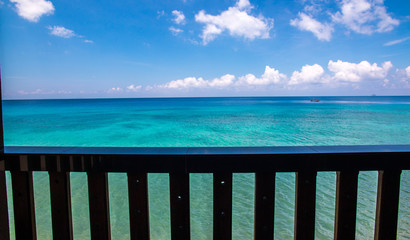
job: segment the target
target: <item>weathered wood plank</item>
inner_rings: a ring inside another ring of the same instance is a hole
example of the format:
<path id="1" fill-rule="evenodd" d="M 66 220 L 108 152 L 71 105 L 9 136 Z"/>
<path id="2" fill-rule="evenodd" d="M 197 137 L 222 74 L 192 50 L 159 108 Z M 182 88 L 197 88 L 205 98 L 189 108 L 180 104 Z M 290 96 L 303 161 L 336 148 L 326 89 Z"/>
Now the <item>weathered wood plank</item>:
<path id="1" fill-rule="evenodd" d="M 214 173 L 213 176 L 213 240 L 228 240 L 232 239 L 232 173 Z"/>
<path id="2" fill-rule="evenodd" d="M 274 228 L 274 214 L 275 192 L 275 173 L 255 173 L 255 205 L 254 238 L 256 240 L 273 240 Z"/>
<path id="3" fill-rule="evenodd" d="M 147 173 L 128 173 L 128 185 L 129 203 L 130 225 L 130 232 L 132 240 L 148 240 L 150 235 L 149 228 L 149 215 L 148 194 L 148 190 Z"/>
<path id="4" fill-rule="evenodd" d="M 356 221 L 357 198 L 358 176 L 358 171 L 353 170 L 349 171 L 341 171 L 337 172 L 336 191 L 335 217 L 334 238 L 336 240 L 355 239 Z"/>
<path id="5" fill-rule="evenodd" d="M 189 197 L 190 199 L 189 188 L 189 174 L 185 173 L 169 173 L 170 185 L 170 197 L 171 219 L 171 240 L 183 239 L 190 240 L 190 204 Z"/>
<path id="6" fill-rule="evenodd" d="M 34 200 L 33 181 L 32 172 L 28 171 L 29 172 L 12 171 L 11 174 L 12 178 L 13 198 L 14 211 L 15 229 L 16 239 L 19 240 L 33 239 L 37 239 L 36 232 L 35 209 L 34 204 Z"/>
<path id="7" fill-rule="evenodd" d="M 316 178 L 317 172 L 313 171 L 302 171 L 296 172 L 296 176 L 295 209 L 295 224 L 294 239 L 297 240 L 313 240 L 315 231 L 315 210 L 316 188 Z"/>
<path id="8" fill-rule="evenodd" d="M 111 239 L 109 206 L 108 178 L 107 173 L 97 172 L 87 172 L 88 180 L 89 202 L 90 215 L 91 237 L 92 239 L 105 240 Z"/>
<path id="9" fill-rule="evenodd" d="M 50 184 L 51 206 L 52 216 L 53 239 L 65 239 L 69 240 L 73 239 L 72 219 L 71 202 L 70 180 L 70 176 L 68 172 L 49 172 Z"/>
<path id="10" fill-rule="evenodd" d="M 398 208 L 399 204 L 400 180 L 401 171 L 397 170 L 385 170 L 383 171 L 379 171 L 378 182 L 378 186 L 376 210 L 375 233 L 375 240 L 383 240 L 396 239 L 397 237 Z"/>

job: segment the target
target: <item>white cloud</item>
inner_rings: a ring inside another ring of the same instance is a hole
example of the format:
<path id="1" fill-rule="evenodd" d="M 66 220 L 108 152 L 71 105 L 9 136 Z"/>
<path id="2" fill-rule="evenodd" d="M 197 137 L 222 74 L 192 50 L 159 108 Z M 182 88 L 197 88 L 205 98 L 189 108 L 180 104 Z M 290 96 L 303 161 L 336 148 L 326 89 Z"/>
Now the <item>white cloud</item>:
<path id="1" fill-rule="evenodd" d="M 34 22 L 38 22 L 41 16 L 46 15 L 50 15 L 54 13 L 54 7 L 51 1 L 43 0 L 10 0 L 10 2 L 15 3 L 16 9 L 19 16 L 29 21 Z"/>
<path id="2" fill-rule="evenodd" d="M 331 59 L 328 64 L 328 69 L 334 73 L 333 79 L 338 81 L 355 82 L 359 82 L 363 80 L 368 78 L 373 79 L 384 79 L 387 75 L 390 70 L 393 66 L 390 61 L 384 62 L 380 67 L 375 63 L 371 64 L 367 61 L 363 61 L 357 64 L 356 63 L 344 62 L 340 60 L 333 62 Z"/>
<path id="3" fill-rule="evenodd" d="M 407 38 L 404 38 L 396 40 L 391 41 L 384 44 L 384 46 L 390 46 L 395 45 L 401 43 L 410 39 L 410 37 L 405 37 Z"/>
<path id="4" fill-rule="evenodd" d="M 177 24 L 181 24 L 181 25 L 185 24 L 185 16 L 182 11 L 174 10 L 173 9 L 172 13 L 174 17 L 173 21 Z"/>
<path id="5" fill-rule="evenodd" d="M 167 83 L 162 85 L 158 85 L 157 87 L 163 88 L 178 89 L 199 88 L 223 88 L 229 86 L 233 84 L 235 80 L 235 76 L 234 75 L 226 74 L 219 78 L 215 78 L 212 80 L 204 80 L 203 78 L 189 77 L 183 79 L 171 81 Z"/>
<path id="6" fill-rule="evenodd" d="M 317 64 L 313 64 L 315 65 L 307 65 L 303 66 L 300 72 L 298 71 L 294 71 L 288 84 L 290 85 L 294 85 L 306 83 L 326 83 L 328 78 L 324 77 L 323 78 L 324 72 L 325 73 L 323 68 L 319 65 Z"/>
<path id="7" fill-rule="evenodd" d="M 407 77 L 410 78 L 410 66 L 409 66 L 405 69 Z"/>
<path id="8" fill-rule="evenodd" d="M 221 29 L 216 26 L 211 24 L 212 25 L 207 25 L 205 26 L 201 35 L 202 41 L 203 39 L 203 44 L 205 45 L 216 38 L 217 36 L 218 35 L 222 33 L 222 29 Z"/>
<path id="9" fill-rule="evenodd" d="M 109 89 L 108 88 L 107 93 L 118 93 L 123 91 L 123 89 L 119 87 L 114 87 Z"/>
<path id="10" fill-rule="evenodd" d="M 206 82 L 203 78 L 189 77 L 188 77 L 183 79 L 171 81 L 163 85 L 159 85 L 159 87 L 164 88 L 178 89 L 185 88 L 200 88 L 205 87 L 208 85 L 207 80 Z"/>
<path id="11" fill-rule="evenodd" d="M 223 76 L 222 77 L 213 79 L 212 81 L 208 82 L 208 86 L 211 87 L 226 87 L 232 85 L 235 79 L 235 76 L 233 75 L 227 74 Z"/>
<path id="12" fill-rule="evenodd" d="M 242 10 L 245 9 L 249 9 L 253 8 L 250 3 L 249 0 L 238 0 L 237 4 L 236 2 L 236 7 L 237 7 Z"/>
<path id="13" fill-rule="evenodd" d="M 87 40 L 87 39 L 83 41 L 86 43 L 94 44 L 93 43 L 95 42 L 91 40 Z"/>
<path id="14" fill-rule="evenodd" d="M 169 29 L 173 35 L 177 35 L 182 32 L 183 32 L 183 30 L 178 28 L 176 28 L 172 26 L 169 28 Z"/>
<path id="15" fill-rule="evenodd" d="M 334 22 L 343 24 L 352 31 L 363 34 L 371 34 L 375 32 L 385 32 L 390 31 L 396 26 L 400 24 L 399 20 L 393 18 L 386 12 L 386 8 L 383 4 L 383 0 L 341 0 L 341 10 L 331 15 Z"/>
<path id="16" fill-rule="evenodd" d="M 237 79 L 234 75 L 228 74 L 222 76 L 211 80 L 204 80 L 203 78 L 189 77 L 183 79 L 171 81 L 162 85 L 156 85 L 160 88 L 178 89 L 201 88 L 218 88 L 220 89 L 235 86 L 241 87 L 246 86 L 266 86 L 272 84 L 286 83 L 287 76 L 281 73 L 273 68 L 266 66 L 265 71 L 260 78 L 259 78 L 252 74 L 248 74 Z"/>
<path id="17" fill-rule="evenodd" d="M 306 4 L 303 9 L 305 13 L 306 12 L 307 12 L 311 14 L 317 14 L 321 12 L 323 12 L 323 6 L 322 6 L 324 1 L 322 0 L 302 0 L 302 3 L 306 3 Z"/>
<path id="18" fill-rule="evenodd" d="M 195 19 L 197 22 L 205 24 L 201 35 L 199 36 L 203 39 L 203 44 L 206 45 L 224 31 L 227 30 L 231 36 L 242 37 L 246 39 L 253 40 L 256 38 L 264 39 L 269 38 L 269 32 L 273 25 L 273 19 L 267 19 L 260 15 L 261 16 L 255 17 L 248 14 L 253 7 L 248 0 L 238 0 L 238 2 L 232 7 L 218 15 L 214 15 L 206 14 L 204 10 L 195 15 Z"/>
<path id="19" fill-rule="evenodd" d="M 62 95 L 71 94 L 72 92 L 68 90 L 53 90 L 45 91 L 41 89 L 37 89 L 33 91 L 29 91 L 21 90 L 17 91 L 18 94 L 23 95 L 45 95 L 54 94 L 58 94 Z"/>
<path id="20" fill-rule="evenodd" d="M 18 94 L 24 95 L 33 94 L 41 94 L 43 91 L 41 89 L 37 89 L 33 91 L 30 91 L 20 90 L 19 89 Z"/>
<path id="21" fill-rule="evenodd" d="M 134 84 L 130 85 L 126 87 L 127 89 L 127 91 L 136 92 L 142 89 L 142 86 L 140 85 L 132 85 Z"/>
<path id="22" fill-rule="evenodd" d="M 308 31 L 312 32 L 319 40 L 324 41 L 330 41 L 333 30 L 334 31 L 333 27 L 329 24 L 328 23 L 324 23 L 324 24 L 314 19 L 310 16 L 305 14 L 306 13 L 299 13 L 299 18 L 293 19 L 290 22 L 291 25 L 296 27 L 301 30 Z"/>
<path id="23" fill-rule="evenodd" d="M 277 84 L 281 82 L 287 78 L 287 76 L 286 75 L 281 73 L 277 70 L 266 65 L 264 74 L 259 78 L 252 74 L 248 74 L 239 78 L 238 86 L 239 85 L 262 85 Z"/>
<path id="24" fill-rule="evenodd" d="M 48 29 L 50 30 L 50 34 L 56 36 L 64 38 L 70 38 L 76 36 L 76 35 L 73 30 L 67 29 L 65 27 L 59 26 L 52 26 L 54 27 L 49 26 Z"/>

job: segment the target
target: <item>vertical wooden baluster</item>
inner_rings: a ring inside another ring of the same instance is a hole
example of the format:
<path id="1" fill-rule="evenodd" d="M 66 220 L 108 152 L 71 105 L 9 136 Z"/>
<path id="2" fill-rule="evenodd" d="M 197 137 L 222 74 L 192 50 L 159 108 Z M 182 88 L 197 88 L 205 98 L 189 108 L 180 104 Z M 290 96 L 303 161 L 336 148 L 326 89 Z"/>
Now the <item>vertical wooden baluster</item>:
<path id="1" fill-rule="evenodd" d="M 213 240 L 228 240 L 232 239 L 232 173 L 214 173 L 213 176 Z"/>
<path id="2" fill-rule="evenodd" d="M 0 170 L 0 239 L 4 239 L 5 240 L 10 239 L 9 225 L 8 204 L 7 199 L 6 178 L 5 172 L 4 170 L 4 160 L 0 160 L 0 165 L 3 165 Z"/>
<path id="3" fill-rule="evenodd" d="M 128 173 L 128 185 L 129 203 L 130 225 L 130 232 L 132 240 L 149 240 L 149 215 L 148 194 L 147 173 Z"/>
<path id="4" fill-rule="evenodd" d="M 268 239 L 273 240 L 274 228 L 274 213 L 275 191 L 275 173 L 255 173 L 255 208 L 254 237 L 255 240 Z"/>
<path id="5" fill-rule="evenodd" d="M 317 171 L 302 171 L 296 172 L 296 176 L 295 211 L 295 224 L 294 239 L 297 240 L 305 239 L 309 239 L 313 240 L 315 231 L 315 209 L 316 187 L 316 179 Z"/>
<path id="6" fill-rule="evenodd" d="M 109 207 L 108 177 L 106 172 L 87 172 L 88 180 L 89 202 L 90 215 L 91 235 L 91 239 L 106 240 L 111 239 Z"/>
<path id="7" fill-rule="evenodd" d="M 24 171 L 25 172 L 17 171 L 12 171 L 11 174 L 12 178 L 13 202 L 14 208 L 15 230 L 17 240 L 37 239 L 36 232 L 35 210 L 34 203 L 33 181 L 32 172 Z"/>
<path id="8" fill-rule="evenodd" d="M 171 240 L 184 239 L 190 240 L 190 204 L 189 197 L 190 199 L 189 188 L 189 174 L 185 173 L 169 173 L 170 185 L 170 197 L 171 219 Z"/>
<path id="9" fill-rule="evenodd" d="M 385 170 L 383 171 L 379 171 L 378 181 L 377 204 L 376 212 L 375 231 L 375 240 L 385 240 L 396 239 L 397 235 L 398 210 L 399 202 L 400 182 L 400 178 L 401 170 Z"/>
<path id="10" fill-rule="evenodd" d="M 49 172 L 50 184 L 51 205 L 52 215 L 53 239 L 66 239 L 68 240 L 73 239 L 72 218 L 71 203 L 70 178 L 69 172 L 60 172 L 52 171 L 54 172 Z M 60 156 L 54 157 L 54 161 L 60 161 Z"/>
<path id="11" fill-rule="evenodd" d="M 351 171 L 341 171 L 337 172 L 336 191 L 335 217 L 334 240 L 355 239 L 356 221 L 357 197 L 358 175 L 358 171 L 353 170 Z"/>

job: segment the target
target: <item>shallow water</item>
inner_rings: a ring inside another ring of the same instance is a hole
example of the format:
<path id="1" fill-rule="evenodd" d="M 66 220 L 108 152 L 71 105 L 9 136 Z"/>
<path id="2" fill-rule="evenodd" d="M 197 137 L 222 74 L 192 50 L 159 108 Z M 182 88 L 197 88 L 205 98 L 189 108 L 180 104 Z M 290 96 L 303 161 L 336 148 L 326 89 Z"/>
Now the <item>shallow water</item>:
<path id="1" fill-rule="evenodd" d="M 410 97 L 322 97 L 320 103 L 311 103 L 308 98 L 299 97 L 279 98 L 184 98 L 162 99 L 130 99 L 3 101 L 5 142 L 6 146 L 154 146 L 276 146 L 410 144 Z M 192 239 L 210 239 L 212 235 L 212 174 L 190 174 L 191 230 Z M 233 239 L 253 239 L 254 173 L 233 175 Z M 152 239 L 170 239 L 169 184 L 168 174 L 149 173 L 150 234 Z M 295 173 L 277 173 L 275 195 L 275 239 L 293 239 L 293 227 L 295 188 Z M 328 239 L 333 237 L 336 176 L 335 172 L 319 172 L 317 178 L 315 239 Z M 359 179 L 358 204 L 356 234 L 357 239 L 373 239 L 377 177 L 377 172 L 360 172 Z M 111 227 L 113 239 L 129 239 L 129 223 L 126 174 L 113 174 L 109 176 Z M 90 239 L 87 179 L 86 173 L 71 173 L 73 227 L 75 239 Z M 39 239 L 52 239 L 48 173 L 34 172 L 34 178 L 37 231 Z M 400 239 L 410 239 L 410 172 L 402 171 L 401 180 L 398 233 Z M 11 221 L 13 217 L 10 173 L 7 173 L 9 208 Z"/>

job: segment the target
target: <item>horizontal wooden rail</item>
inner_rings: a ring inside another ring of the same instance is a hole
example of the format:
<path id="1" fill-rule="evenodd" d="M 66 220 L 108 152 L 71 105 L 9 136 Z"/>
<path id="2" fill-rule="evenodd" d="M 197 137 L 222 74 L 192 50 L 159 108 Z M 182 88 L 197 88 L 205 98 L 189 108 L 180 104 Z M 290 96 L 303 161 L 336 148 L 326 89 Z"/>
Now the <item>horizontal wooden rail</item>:
<path id="1" fill-rule="evenodd" d="M 61 171 L 55 163 L 46 161 L 43 167 L 41 159 L 48 156 L 67 156 L 65 166 L 67 171 L 90 172 L 147 172 L 166 173 L 175 172 L 198 173 L 229 172 L 273 172 L 324 171 L 339 171 L 355 169 L 360 170 L 395 170 L 410 169 L 410 145 L 383 145 L 381 146 L 334 146 L 268 147 L 243 147 L 167 148 L 135 148 L 75 147 L 5 147 L 6 170 L 33 171 Z M 17 159 L 22 155 L 28 156 L 30 164 L 25 168 L 21 168 Z"/>
<path id="2" fill-rule="evenodd" d="M 316 177 L 317 171 L 337 171 L 335 226 L 335 239 L 354 239 L 355 235 L 357 192 L 357 180 L 359 171 L 374 170 L 379 171 L 375 234 L 375 239 L 395 239 L 397 234 L 398 209 L 401 171 L 410 169 L 410 145 L 395 145 L 391 146 L 342 146 L 320 147 L 269 147 L 229 148 L 75 148 L 53 147 L 6 147 L 0 163 L 0 235 L 0 239 L 9 239 L 6 187 L 4 171 L 11 171 L 15 221 L 16 239 L 36 239 L 36 230 L 32 171 L 49 171 L 50 185 L 53 237 L 57 239 L 73 239 L 69 172 L 87 172 L 89 196 L 91 235 L 92 239 L 111 239 L 109 201 L 107 172 L 127 172 L 131 239 L 150 239 L 147 173 L 154 172 L 170 173 L 171 239 L 190 239 L 190 190 L 189 173 L 208 172 L 213 173 L 213 239 L 232 239 L 232 173 L 237 172 L 255 172 L 255 216 L 254 235 L 256 240 L 273 239 L 274 235 L 275 173 L 280 172 L 296 172 L 295 212 L 294 239 L 314 239 L 315 215 Z"/>

